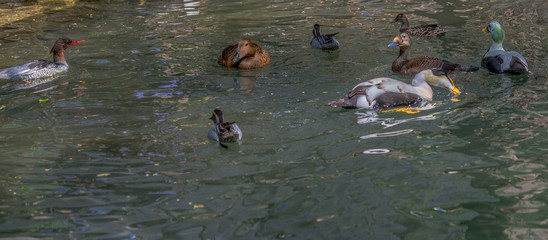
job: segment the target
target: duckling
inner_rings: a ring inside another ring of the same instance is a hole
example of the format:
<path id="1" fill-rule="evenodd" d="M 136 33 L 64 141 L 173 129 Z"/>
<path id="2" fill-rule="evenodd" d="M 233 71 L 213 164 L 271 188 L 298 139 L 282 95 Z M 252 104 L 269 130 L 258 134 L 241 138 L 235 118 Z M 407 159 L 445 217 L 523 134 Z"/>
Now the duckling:
<path id="1" fill-rule="evenodd" d="M 391 23 L 401 22 L 400 32 L 402 33 L 404 32 L 412 36 L 435 36 L 443 34 L 447 32 L 447 31 L 443 29 L 437 24 L 422 25 L 411 27 L 410 28 L 408 19 L 404 13 L 399 13 L 396 17 Z"/>
<path id="2" fill-rule="evenodd" d="M 325 50 L 337 50 L 340 46 L 339 42 L 332 36 L 334 36 L 339 33 L 338 32 L 336 33 L 323 35 L 321 34 L 320 25 L 318 24 L 314 24 L 313 33 L 314 38 L 311 40 L 310 45 L 314 48 Z"/>
<path id="3" fill-rule="evenodd" d="M 409 59 L 409 53 L 411 45 L 411 39 L 407 33 L 401 33 L 392 40 L 394 41 L 387 46 L 392 47 L 398 46 L 400 50 L 399 56 L 396 58 L 392 64 L 392 71 L 397 73 L 408 74 L 413 74 L 418 73 L 426 69 L 437 68 L 443 69 L 449 73 L 456 71 L 463 71 L 468 72 L 475 71 L 479 70 L 479 68 L 472 66 L 465 67 L 455 63 L 450 62 L 446 60 L 428 56 L 420 56 Z"/>
<path id="4" fill-rule="evenodd" d="M 229 142 L 231 143 L 240 141 L 242 137 L 242 132 L 238 126 L 235 122 L 224 122 L 222 111 L 219 109 L 214 109 L 211 119 L 214 123 L 208 133 L 208 138 L 215 141 L 222 142 Z"/>
<path id="5" fill-rule="evenodd" d="M 327 105 L 334 107 L 353 108 L 385 108 L 397 106 L 410 105 L 422 100 L 428 101 L 432 100 L 433 92 L 430 85 L 443 87 L 456 94 L 460 94 L 460 92 L 455 86 L 451 78 L 448 77 L 446 72 L 441 69 L 435 68 L 422 71 L 413 78 L 411 85 L 394 79 L 385 77 L 372 79 L 357 85 L 347 94 L 342 98 L 338 100 L 330 102 Z"/>
<path id="6" fill-rule="evenodd" d="M 504 72 L 517 75 L 527 73 L 529 72 L 527 62 L 523 56 L 519 53 L 514 51 L 505 51 L 502 45 L 505 35 L 505 33 L 500 23 L 493 21 L 487 27 L 483 29 L 483 32 L 490 34 L 492 39 L 492 44 L 491 46 L 484 55 L 482 61 L 482 65 L 486 67 L 489 71 L 494 73 L 499 74 Z"/>
<path id="7" fill-rule="evenodd" d="M 267 51 L 258 45 L 253 43 L 248 39 L 240 40 L 238 44 L 226 47 L 218 57 L 218 64 L 223 66 L 244 69 L 250 69 L 263 67 L 270 63 L 270 56 Z"/>

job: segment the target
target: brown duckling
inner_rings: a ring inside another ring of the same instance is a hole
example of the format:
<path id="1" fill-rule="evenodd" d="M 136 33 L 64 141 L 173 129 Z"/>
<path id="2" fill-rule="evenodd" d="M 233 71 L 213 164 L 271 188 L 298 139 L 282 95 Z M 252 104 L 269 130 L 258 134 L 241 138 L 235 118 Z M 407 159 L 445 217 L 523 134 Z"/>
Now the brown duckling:
<path id="1" fill-rule="evenodd" d="M 453 63 L 443 59 L 427 56 L 420 56 L 412 58 L 409 58 L 409 53 L 411 45 L 411 39 L 407 33 L 401 33 L 392 40 L 394 41 L 387 46 L 392 47 L 398 46 L 400 48 L 400 52 L 398 58 L 396 58 L 392 64 L 392 71 L 397 73 L 408 74 L 415 74 L 427 69 L 438 68 L 442 69 L 450 73 L 456 71 L 463 71 L 467 72 L 476 71 L 480 69 L 472 65 L 465 67 L 455 63 Z"/>
<path id="2" fill-rule="evenodd" d="M 404 32 L 412 36 L 435 36 L 443 34 L 447 32 L 447 31 L 443 29 L 437 24 L 420 25 L 418 26 L 411 27 L 410 28 L 408 19 L 404 13 L 399 13 L 396 17 L 391 23 L 401 22 L 400 32 L 402 33 Z"/>
<path id="3" fill-rule="evenodd" d="M 229 46 L 224 49 L 218 58 L 218 64 L 231 68 L 250 69 L 263 67 L 270 63 L 270 57 L 267 51 L 258 45 L 253 43 L 248 39 L 240 40 L 238 44 Z"/>

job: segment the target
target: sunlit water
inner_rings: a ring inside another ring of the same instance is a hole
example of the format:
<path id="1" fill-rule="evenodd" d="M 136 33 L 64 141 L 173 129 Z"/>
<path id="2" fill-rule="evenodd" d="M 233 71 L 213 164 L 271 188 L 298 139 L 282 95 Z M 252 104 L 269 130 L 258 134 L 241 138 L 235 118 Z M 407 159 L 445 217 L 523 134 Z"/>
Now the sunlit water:
<path id="1" fill-rule="evenodd" d="M 2 91 L 0 98 L 0 155 L 1 167 L 0 238 L 29 237 L 63 239 L 384 239 L 548 239 L 547 180 L 548 130 L 546 1 L 475 1 L 410 3 L 318 1 L 118 1 L 100 2 L 78 2 L 75 7 L 40 15 L 2 27 L 0 34 L 1 69 L 35 58 L 52 58 L 47 54 L 54 40 L 61 36 L 87 41 L 68 49 L 69 72 L 55 80 L 26 88 L 16 85 Z M 385 75 L 410 81 L 389 71 L 398 49 L 386 48 L 398 31 L 398 25 L 389 23 L 398 12 L 407 12 L 412 25 L 440 22 L 450 32 L 439 38 L 413 38 L 412 56 L 433 55 L 466 65 L 477 65 L 490 44 L 489 36 L 480 30 L 493 20 L 501 21 L 506 31 L 505 49 L 519 51 L 528 59 L 533 76 L 492 75 L 483 69 L 478 72 L 454 74 L 456 85 L 464 93 L 455 99 L 445 90 L 435 88 L 434 100 L 422 106 L 419 113 L 334 109 L 324 104 L 343 95 L 358 82 Z M 267 49 L 272 57 L 270 66 L 254 70 L 232 70 L 217 65 L 216 59 L 221 49 L 246 37 Z M 212 109 L 220 107 L 229 121 L 236 121 L 244 133 L 242 144 L 223 148 L 206 138 Z M 313 23 L 322 23 L 324 33 L 339 32 L 340 50 L 329 53 L 309 48 Z"/>

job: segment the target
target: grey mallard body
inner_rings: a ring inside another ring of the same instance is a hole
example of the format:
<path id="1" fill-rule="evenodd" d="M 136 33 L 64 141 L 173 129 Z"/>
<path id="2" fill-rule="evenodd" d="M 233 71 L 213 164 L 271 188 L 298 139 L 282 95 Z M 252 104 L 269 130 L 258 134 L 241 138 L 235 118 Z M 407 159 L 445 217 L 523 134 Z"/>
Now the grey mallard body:
<path id="1" fill-rule="evenodd" d="M 442 28 L 437 24 L 420 25 L 418 26 L 410 27 L 409 25 L 409 21 L 405 14 L 403 13 L 399 13 L 392 22 L 393 23 L 400 22 L 401 24 L 400 28 L 400 32 L 404 32 L 412 36 L 435 36 L 443 34 L 447 32 L 447 31 Z"/>
<path id="2" fill-rule="evenodd" d="M 383 108 L 406 105 L 410 105 L 422 100 L 431 101 L 434 94 L 430 85 L 432 85 L 446 88 L 456 94 L 460 93 L 454 84 L 452 80 L 448 77 L 446 72 L 440 69 L 428 69 L 421 72 L 414 77 L 411 84 L 404 83 L 395 79 L 385 77 L 372 79 L 357 85 L 347 94 L 342 98 L 338 100 L 330 102 L 327 105 L 335 107 L 352 108 L 366 108 L 370 109 L 377 108 Z"/>
<path id="3" fill-rule="evenodd" d="M 505 36 L 505 32 L 499 22 L 494 21 L 489 24 L 489 26 L 483 29 L 484 32 L 489 33 L 492 39 L 492 44 L 491 46 L 484 55 L 482 59 L 482 65 L 484 66 L 491 72 L 499 74 L 504 72 L 512 74 L 521 74 L 528 73 L 529 71 L 527 62 L 523 56 L 519 53 L 514 51 L 504 51 L 502 44 Z"/>
<path id="4" fill-rule="evenodd" d="M 50 52 L 53 53 L 53 62 L 45 60 L 32 60 L 20 65 L 3 70 L 0 74 L 0 79 L 8 79 L 28 81 L 35 79 L 46 78 L 50 78 L 67 71 L 69 67 L 65 57 L 65 51 L 69 46 L 84 42 L 80 41 L 74 42 L 66 38 L 59 38 L 55 43 Z"/>
<path id="5" fill-rule="evenodd" d="M 240 141 L 242 137 L 242 132 L 238 126 L 235 122 L 224 122 L 222 111 L 219 109 L 215 109 L 211 118 L 214 123 L 210 129 L 208 133 L 208 138 L 215 141 L 222 142 L 229 142 L 231 143 Z"/>
<path id="6" fill-rule="evenodd" d="M 313 34 L 314 38 L 311 40 L 310 44 L 312 48 L 320 49 L 325 50 L 336 50 L 339 48 L 340 44 L 334 37 L 338 32 L 337 33 L 322 35 L 321 32 L 320 26 L 319 24 L 315 24 L 313 30 Z"/>

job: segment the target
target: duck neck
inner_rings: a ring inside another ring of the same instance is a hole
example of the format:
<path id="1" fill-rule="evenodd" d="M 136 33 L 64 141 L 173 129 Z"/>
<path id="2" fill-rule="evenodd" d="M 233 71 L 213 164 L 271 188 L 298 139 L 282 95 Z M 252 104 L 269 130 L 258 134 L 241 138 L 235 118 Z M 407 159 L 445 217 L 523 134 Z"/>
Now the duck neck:
<path id="1" fill-rule="evenodd" d="M 503 49 L 502 42 L 500 43 L 494 42 L 493 40 L 493 42 L 489 50 L 489 51 L 493 51 L 497 50 L 506 51 Z"/>
<path id="2" fill-rule="evenodd" d="M 53 59 L 55 63 L 67 64 L 65 57 L 65 51 L 63 50 L 54 50 L 53 53 Z"/>
<path id="3" fill-rule="evenodd" d="M 401 24 L 400 31 L 401 32 L 403 32 L 410 28 L 408 19 L 405 16 L 400 19 Z"/>
<path id="4" fill-rule="evenodd" d="M 430 86 L 426 81 L 423 72 L 416 74 L 412 81 L 412 85 L 415 89 L 416 90 L 418 95 L 424 100 L 431 100 L 433 96 L 433 92 L 431 87 Z"/>
<path id="5" fill-rule="evenodd" d="M 392 70 L 396 72 L 400 72 L 402 68 L 406 63 L 408 61 L 409 49 L 409 48 L 404 47 L 400 47 L 400 50 L 399 55 L 396 59 L 392 64 Z"/>

